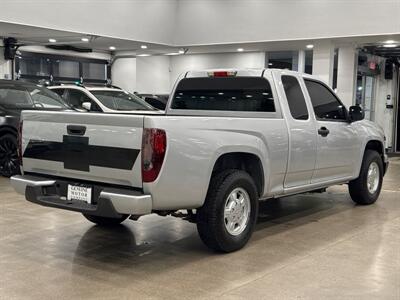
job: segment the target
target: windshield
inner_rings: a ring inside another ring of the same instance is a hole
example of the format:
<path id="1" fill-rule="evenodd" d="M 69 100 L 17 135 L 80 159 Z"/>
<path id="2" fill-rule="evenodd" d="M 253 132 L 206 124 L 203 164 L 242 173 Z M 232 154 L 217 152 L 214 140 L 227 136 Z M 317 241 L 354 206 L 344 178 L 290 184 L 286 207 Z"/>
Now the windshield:
<path id="1" fill-rule="evenodd" d="M 49 90 L 39 86 L 33 85 L 22 86 L 16 85 L 6 85 L 4 86 L 0 86 L 0 105 L 6 108 L 15 109 L 30 109 L 34 108 L 47 109 L 53 109 L 58 110 L 67 108 L 60 96 Z"/>
<path id="2" fill-rule="evenodd" d="M 139 110 L 156 110 L 140 98 L 134 95 L 124 91 L 120 90 L 99 90 L 90 92 L 105 106 L 110 109 L 122 111 Z"/>

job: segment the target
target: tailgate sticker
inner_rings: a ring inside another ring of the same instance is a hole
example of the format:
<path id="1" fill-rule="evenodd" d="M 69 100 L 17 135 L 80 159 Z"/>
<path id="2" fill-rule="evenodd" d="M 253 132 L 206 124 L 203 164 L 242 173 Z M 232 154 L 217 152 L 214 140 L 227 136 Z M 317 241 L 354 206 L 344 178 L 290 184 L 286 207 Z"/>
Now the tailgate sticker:
<path id="1" fill-rule="evenodd" d="M 30 140 L 23 155 L 24 158 L 29 158 L 50 161 L 64 162 L 64 169 L 84 171 L 89 172 L 89 167 L 93 166 L 127 170 L 131 170 L 135 162 L 140 151 L 139 149 L 134 149 L 113 147 L 93 145 L 89 145 L 89 138 L 87 137 L 70 136 L 64 135 L 63 138 L 63 142 L 58 142 L 35 140 Z"/>

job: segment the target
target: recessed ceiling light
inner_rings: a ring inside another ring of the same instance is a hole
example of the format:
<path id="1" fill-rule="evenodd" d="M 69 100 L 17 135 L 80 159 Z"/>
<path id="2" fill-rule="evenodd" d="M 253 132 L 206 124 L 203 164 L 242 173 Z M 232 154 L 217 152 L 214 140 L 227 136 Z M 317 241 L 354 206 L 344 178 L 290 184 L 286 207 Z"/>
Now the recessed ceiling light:
<path id="1" fill-rule="evenodd" d="M 110 45 L 109 50 L 113 50 L 111 51 L 116 50 L 116 47 L 112 46 L 111 46 Z"/>
<path id="2" fill-rule="evenodd" d="M 237 51 L 239 52 L 243 52 L 245 50 L 242 48 L 238 48 Z"/>
<path id="3" fill-rule="evenodd" d="M 55 43 L 58 41 L 56 39 L 50 38 L 48 41 L 51 43 Z"/>
<path id="4" fill-rule="evenodd" d="M 387 44 L 383 45 L 383 47 L 388 48 L 394 48 L 398 46 L 399 45 L 393 44 Z"/>
<path id="5" fill-rule="evenodd" d="M 145 45 L 141 45 L 141 49 L 146 49 L 149 48 Z"/>
<path id="6" fill-rule="evenodd" d="M 81 41 L 85 42 L 89 42 L 89 39 L 84 37 L 80 39 L 82 40 Z"/>
<path id="7" fill-rule="evenodd" d="M 313 49 L 314 45 L 313 44 L 309 44 L 305 46 L 307 47 L 305 48 L 309 49 Z"/>
<path id="8" fill-rule="evenodd" d="M 388 40 L 383 43 L 388 44 L 392 44 L 396 42 L 393 40 Z"/>

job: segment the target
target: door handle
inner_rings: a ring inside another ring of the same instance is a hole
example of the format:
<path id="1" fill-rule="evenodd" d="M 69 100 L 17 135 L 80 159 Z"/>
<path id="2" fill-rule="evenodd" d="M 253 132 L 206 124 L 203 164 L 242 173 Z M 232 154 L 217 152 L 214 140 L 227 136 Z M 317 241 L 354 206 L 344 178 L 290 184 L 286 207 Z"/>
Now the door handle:
<path id="1" fill-rule="evenodd" d="M 86 131 L 86 127 L 85 126 L 71 125 L 67 125 L 67 133 L 71 135 L 77 135 L 82 136 L 84 135 Z"/>
<path id="2" fill-rule="evenodd" d="M 325 127 L 320 127 L 322 128 L 318 129 L 318 134 L 322 136 L 322 137 L 326 137 L 329 133 L 330 131 Z"/>

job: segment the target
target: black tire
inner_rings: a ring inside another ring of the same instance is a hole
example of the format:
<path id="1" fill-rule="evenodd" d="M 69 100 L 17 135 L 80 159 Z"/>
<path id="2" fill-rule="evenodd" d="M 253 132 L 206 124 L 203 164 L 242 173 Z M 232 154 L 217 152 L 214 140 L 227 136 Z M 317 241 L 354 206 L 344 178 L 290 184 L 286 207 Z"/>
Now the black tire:
<path id="1" fill-rule="evenodd" d="M 240 170 L 227 170 L 219 173 L 212 177 L 204 205 L 197 211 L 197 227 L 200 237 L 206 246 L 214 250 L 222 252 L 232 252 L 241 249 L 249 240 L 253 232 L 257 220 L 258 212 L 258 197 L 256 185 L 249 174 Z M 225 203 L 231 192 L 237 188 L 241 188 L 246 191 L 250 199 L 250 215 L 246 226 L 243 232 L 238 235 L 233 235 L 228 232 L 226 228 L 224 215 Z"/>
<path id="2" fill-rule="evenodd" d="M 0 137 L 0 176 L 10 177 L 19 174 L 20 172 L 18 153 L 17 148 L 18 150 L 18 145 L 16 136 L 12 134 L 5 134 Z"/>
<path id="3" fill-rule="evenodd" d="M 352 199 L 355 203 L 362 205 L 366 205 L 373 204 L 378 198 L 381 190 L 383 178 L 383 162 L 381 157 L 378 152 L 371 150 L 366 150 L 363 159 L 359 176 L 358 178 L 354 180 L 349 182 L 349 192 Z M 372 163 L 376 163 L 378 167 L 379 171 L 379 180 L 377 188 L 375 192 L 371 193 L 368 188 L 368 172 L 369 168 Z"/>
<path id="4" fill-rule="evenodd" d="M 122 215 L 122 217 L 118 218 L 112 218 L 97 216 L 87 214 L 83 214 L 84 217 L 88 220 L 100 226 L 114 226 L 118 225 L 124 221 L 130 216 L 128 215 Z"/>

